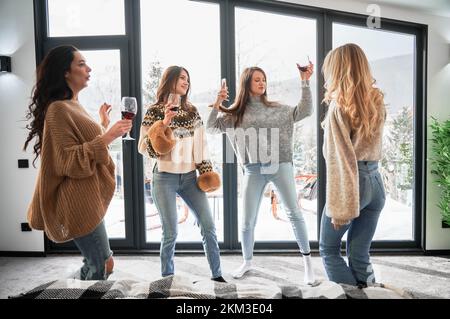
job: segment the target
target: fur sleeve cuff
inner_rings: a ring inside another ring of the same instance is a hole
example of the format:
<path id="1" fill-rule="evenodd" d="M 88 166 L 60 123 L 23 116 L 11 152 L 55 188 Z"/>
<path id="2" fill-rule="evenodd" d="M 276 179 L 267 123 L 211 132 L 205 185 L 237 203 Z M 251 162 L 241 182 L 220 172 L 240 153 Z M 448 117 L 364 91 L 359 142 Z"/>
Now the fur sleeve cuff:
<path id="1" fill-rule="evenodd" d="M 168 153 L 172 151 L 175 146 L 176 142 L 174 138 L 173 133 L 170 127 L 165 127 L 162 120 L 157 120 L 149 129 L 147 135 L 151 143 L 153 148 L 158 154 L 163 155 Z"/>
<path id="2" fill-rule="evenodd" d="M 200 175 L 197 179 L 197 184 L 200 189 L 205 192 L 212 192 L 220 188 L 221 184 L 220 177 L 218 173 L 211 171 Z"/>

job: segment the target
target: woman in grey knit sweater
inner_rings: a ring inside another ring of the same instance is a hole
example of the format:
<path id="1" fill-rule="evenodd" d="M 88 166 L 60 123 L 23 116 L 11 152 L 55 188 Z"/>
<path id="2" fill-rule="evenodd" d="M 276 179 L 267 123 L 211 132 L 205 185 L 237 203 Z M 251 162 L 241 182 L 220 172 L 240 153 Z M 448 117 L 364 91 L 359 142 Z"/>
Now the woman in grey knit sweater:
<path id="1" fill-rule="evenodd" d="M 378 170 L 378 162 L 381 158 L 381 152 L 383 129 L 386 114 L 382 91 L 374 86 L 375 81 L 372 76 L 367 58 L 361 48 L 354 44 L 346 44 L 330 52 L 325 59 L 323 69 L 326 91 L 324 101 L 330 106 L 323 124 L 324 128 L 324 140 L 323 151 L 326 162 L 326 203 L 321 222 L 320 251 L 327 274 L 331 281 L 353 285 L 365 286 L 375 282 L 373 269 L 369 259 L 369 251 L 380 213 L 385 203 L 385 193 L 381 176 Z M 348 266 L 340 253 L 342 236 L 348 231 L 346 246 L 348 261 Z"/>
<path id="2" fill-rule="evenodd" d="M 292 107 L 277 103 L 268 101 L 266 89 L 266 74 L 261 68 L 255 67 L 246 68 L 241 75 L 239 90 L 234 104 L 228 109 L 220 105 L 229 95 L 225 85 L 221 89 L 208 119 L 207 128 L 207 133 L 227 133 L 244 168 L 243 204 L 244 208 L 241 225 L 241 234 L 242 250 L 244 261 L 240 268 L 233 274 L 233 278 L 239 278 L 252 268 L 252 263 L 254 240 L 254 230 L 263 193 L 266 185 L 271 182 L 275 185 L 287 210 L 287 215 L 292 225 L 296 239 L 303 257 L 305 268 L 304 282 L 311 285 L 314 281 L 314 275 L 311 262 L 309 241 L 305 221 L 297 203 L 296 191 L 292 159 L 292 139 L 294 123 L 312 115 L 312 97 L 309 85 L 309 79 L 314 71 L 311 63 L 305 72 L 299 71 L 302 81 L 302 98 L 296 107 Z"/>

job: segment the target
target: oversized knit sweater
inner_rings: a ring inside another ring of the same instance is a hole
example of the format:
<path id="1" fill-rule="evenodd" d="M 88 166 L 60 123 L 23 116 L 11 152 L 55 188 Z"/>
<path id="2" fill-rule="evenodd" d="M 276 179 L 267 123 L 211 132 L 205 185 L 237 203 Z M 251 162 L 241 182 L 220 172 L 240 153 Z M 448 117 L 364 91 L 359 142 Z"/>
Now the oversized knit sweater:
<path id="1" fill-rule="evenodd" d="M 207 123 L 207 132 L 212 134 L 217 133 L 227 133 L 234 147 L 240 158 L 240 162 L 245 165 L 251 163 L 265 163 L 269 161 L 269 157 L 277 162 L 291 162 L 293 157 L 293 139 L 294 123 L 302 120 L 312 114 L 312 96 L 308 79 L 302 82 L 302 96 L 300 101 L 296 107 L 281 104 L 274 106 L 267 106 L 261 102 L 260 97 L 250 97 L 244 114 L 241 122 L 235 127 L 233 119 L 229 114 L 223 113 L 219 116 L 216 107 L 211 111 Z"/>
<path id="2" fill-rule="evenodd" d="M 32 228 L 45 231 L 46 235 L 54 242 L 65 242 L 92 232 L 103 218 L 114 193 L 115 183 L 114 164 L 108 153 L 108 149 L 100 137 L 102 129 L 78 102 L 65 100 L 53 102 L 48 108 L 45 118 L 40 157 L 41 161 L 34 194 L 28 210 L 28 221 Z"/>
<path id="3" fill-rule="evenodd" d="M 360 131 L 352 129 L 349 119 L 333 101 L 329 107 L 327 115 L 324 121 L 324 137 L 323 152 L 326 163 L 326 212 L 327 216 L 331 217 L 333 224 L 338 225 L 348 224 L 353 219 L 359 216 L 360 210 L 358 161 L 377 161 L 381 159 L 382 155 L 382 140 L 384 121 L 382 121 L 376 132 L 374 138 L 370 141 L 363 137 Z"/>
<path id="4" fill-rule="evenodd" d="M 169 126 L 173 133 L 173 137 L 176 142 L 175 146 L 170 153 L 161 155 L 154 150 L 152 143 L 147 133 L 151 126 L 164 119 L 164 110 L 165 106 L 162 104 L 156 104 L 148 107 L 141 126 L 138 147 L 139 152 L 153 160 L 152 167 L 156 161 L 158 167 L 158 171 L 179 174 L 186 173 L 197 169 L 200 175 L 214 170 L 210 158 L 204 126 L 198 111 L 187 111 L 180 108 L 177 114 L 172 120 Z"/>

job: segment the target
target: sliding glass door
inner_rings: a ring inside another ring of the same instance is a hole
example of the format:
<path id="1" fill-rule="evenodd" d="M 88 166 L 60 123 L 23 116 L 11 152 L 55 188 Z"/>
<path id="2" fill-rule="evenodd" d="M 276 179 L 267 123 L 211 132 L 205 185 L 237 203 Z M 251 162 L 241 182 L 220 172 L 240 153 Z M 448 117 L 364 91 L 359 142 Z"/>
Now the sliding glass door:
<path id="1" fill-rule="evenodd" d="M 367 55 L 376 84 L 384 93 L 387 112 L 383 145 L 383 157 L 380 170 L 384 182 L 386 193 L 386 204 L 381 214 L 374 240 L 414 240 L 413 226 L 414 220 L 414 146 L 415 142 L 414 135 L 415 100 L 414 96 L 415 86 L 415 35 L 389 31 L 373 30 L 368 28 L 339 23 L 333 23 L 333 48 L 351 42 L 359 45 Z"/>
<path id="2" fill-rule="evenodd" d="M 131 95 L 131 68 L 133 60 L 130 54 L 130 35 L 133 29 L 127 25 L 128 15 L 132 12 L 130 3 L 122 0 L 82 0 L 69 2 L 56 0 L 35 1 L 35 11 L 40 14 L 36 19 L 38 28 L 41 32 L 38 49 L 38 57 L 42 58 L 52 48 L 62 45 L 73 45 L 82 53 L 92 70 L 88 87 L 80 92 L 79 101 L 93 119 L 99 122 L 99 108 L 105 102 L 112 105 L 112 110 L 110 114 L 111 124 L 120 119 L 120 105 L 121 97 L 125 95 Z M 134 149 L 133 144 L 128 144 L 120 139 L 116 139 L 110 146 L 110 154 L 115 164 L 116 169 L 115 173 L 116 187 L 113 198 L 109 206 L 104 219 L 108 235 L 114 248 L 127 248 L 135 246 L 134 211 L 134 193 L 133 182 L 135 178 L 132 164 Z M 71 243 L 57 244 L 47 241 L 47 250 L 70 250 L 76 247 Z M 136 133 L 135 125 L 132 135 Z"/>
<path id="3" fill-rule="evenodd" d="M 296 64 L 307 65 L 309 58 L 317 66 L 318 57 L 317 46 L 317 23 L 316 19 L 257 10 L 249 8 L 235 7 L 235 45 L 236 49 L 235 60 L 236 80 L 246 67 L 257 66 L 262 68 L 267 76 L 267 93 L 269 101 L 276 101 L 294 107 L 298 104 L 301 98 L 301 80 Z M 294 151 L 293 160 L 296 184 L 297 198 L 306 222 L 310 241 L 317 241 L 318 220 L 317 193 L 310 188 L 317 180 L 317 110 L 317 72 L 315 72 L 310 81 L 313 98 L 314 112 L 310 117 L 295 124 L 294 130 L 293 147 Z M 269 183 L 264 191 L 258 214 L 258 219 L 255 231 L 255 242 L 295 242 L 291 224 L 286 216 L 285 207 L 274 185 Z M 240 217 L 244 214 L 242 197 L 243 181 L 243 170 L 238 168 L 238 213 Z M 239 228 L 241 220 L 239 217 Z"/>
<path id="4" fill-rule="evenodd" d="M 296 63 L 306 64 L 309 59 L 315 64 L 315 71 L 310 84 L 313 97 L 313 115 L 295 125 L 293 143 L 293 159 L 298 203 L 306 221 L 312 248 L 317 250 L 320 220 L 325 202 L 325 164 L 322 153 L 323 133 L 320 125 L 327 108 L 322 102 L 324 92 L 321 68 L 326 54 L 337 46 L 351 42 L 358 44 L 367 54 L 377 86 L 384 92 L 388 111 L 381 168 L 387 195 L 386 206 L 382 212 L 372 248 L 421 248 L 423 208 L 425 101 L 425 80 L 426 26 L 382 18 L 379 30 L 367 25 L 367 17 L 277 1 L 211 0 L 200 1 L 180 0 L 74 0 L 69 2 L 57 0 L 36 0 L 35 4 L 38 63 L 47 51 L 58 45 L 71 44 L 79 48 L 93 69 L 90 83 L 80 96 L 80 100 L 92 117 L 98 119 L 98 109 L 104 101 L 113 105 L 112 120 L 118 120 L 121 96 L 137 96 L 139 107 L 132 133 L 135 142 L 116 140 L 111 147 L 111 155 L 116 165 L 116 191 L 105 218 L 108 233 L 113 249 L 158 251 L 161 235 L 160 218 L 152 197 L 151 181 L 153 168 L 148 158 L 137 153 L 140 123 L 147 109 L 155 100 L 157 88 L 163 72 L 170 65 L 184 66 L 190 73 L 191 89 L 189 99 L 197 108 L 205 124 L 220 85 L 220 78 L 228 78 L 231 106 L 238 88 L 238 80 L 244 68 L 257 65 L 266 71 L 268 84 L 268 98 L 294 107 L 301 98 L 301 85 Z M 243 170 L 237 161 L 227 162 L 234 154 L 225 135 L 208 135 L 207 140 L 214 167 L 221 177 L 223 187 L 208 196 L 221 248 L 233 251 L 240 251 L 239 226 L 243 212 L 242 197 Z M 283 203 L 272 184 L 264 190 L 255 233 L 256 249 L 298 249 Z M 181 198 L 177 198 L 178 222 L 178 249 L 202 250 L 200 231 L 193 214 Z M 48 250 L 71 249 L 75 246 L 48 244 Z"/>
<path id="5" fill-rule="evenodd" d="M 214 102 L 216 94 L 220 87 L 220 13 L 218 4 L 202 3 L 183 0 L 156 0 L 148 1 L 140 1 L 141 14 L 142 80 L 143 85 L 142 90 L 144 105 L 142 111 L 143 115 L 149 106 L 155 102 L 157 88 L 163 72 L 168 67 L 172 65 L 182 66 L 188 70 L 191 84 L 189 100 L 197 109 L 205 124 L 210 111 L 209 105 Z M 151 192 L 151 161 L 145 156 L 143 160 L 144 174 L 141 184 L 145 187 L 144 198 L 145 206 L 145 244 L 152 244 L 159 243 L 161 239 L 161 225 L 159 215 L 154 204 Z M 178 243 L 190 243 L 192 247 L 201 248 L 200 244 L 202 239 L 195 217 L 181 198 L 177 196 L 178 224 Z M 224 237 L 223 193 L 222 188 L 214 192 L 207 194 L 217 231 L 218 240 L 223 243 Z M 207 135 L 207 141 L 215 170 L 223 179 L 222 168 L 222 139 L 220 135 Z M 191 23 L 195 17 L 199 17 L 195 23 Z"/>

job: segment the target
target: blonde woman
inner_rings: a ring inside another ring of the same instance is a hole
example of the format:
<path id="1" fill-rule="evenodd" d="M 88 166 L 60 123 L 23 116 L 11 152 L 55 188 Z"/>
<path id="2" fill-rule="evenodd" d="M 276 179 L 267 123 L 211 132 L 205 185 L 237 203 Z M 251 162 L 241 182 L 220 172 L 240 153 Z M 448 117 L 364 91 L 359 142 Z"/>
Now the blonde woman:
<path id="1" fill-rule="evenodd" d="M 369 255 L 369 251 L 380 213 L 385 203 L 385 193 L 381 176 L 378 170 L 378 162 L 381 158 L 382 136 L 386 113 L 382 92 L 374 86 L 375 81 L 372 76 L 367 58 L 361 48 L 354 44 L 347 44 L 333 50 L 326 56 L 322 70 L 325 80 L 326 91 L 324 101 L 330 106 L 323 124 L 324 128 L 324 142 L 323 151 L 326 162 L 326 203 L 321 222 L 320 251 L 327 274 L 331 281 L 363 287 L 375 282 L 374 274 Z M 348 231 L 346 246 L 348 265 L 341 256 L 340 250 L 342 237 Z"/>

